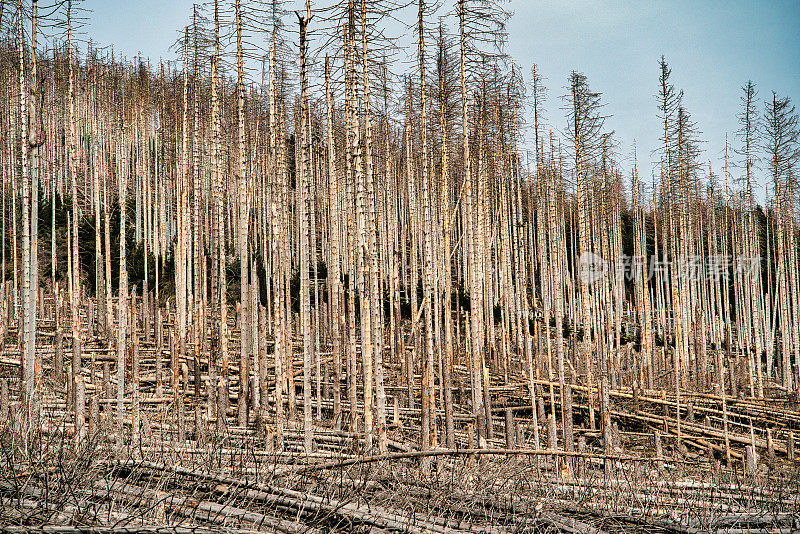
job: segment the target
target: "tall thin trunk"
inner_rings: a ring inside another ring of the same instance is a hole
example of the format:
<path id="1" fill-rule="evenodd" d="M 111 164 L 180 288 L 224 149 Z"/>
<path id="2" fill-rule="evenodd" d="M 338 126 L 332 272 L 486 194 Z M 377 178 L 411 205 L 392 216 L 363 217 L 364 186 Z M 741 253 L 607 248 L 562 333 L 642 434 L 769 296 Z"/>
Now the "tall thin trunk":
<path id="1" fill-rule="evenodd" d="M 341 335 L 344 321 L 341 312 L 342 299 L 341 290 L 340 251 L 339 237 L 340 233 L 339 188 L 339 179 L 336 164 L 336 153 L 334 131 L 333 109 L 330 79 L 329 59 L 326 54 L 325 68 L 326 111 L 327 115 L 329 202 L 329 229 L 331 241 L 330 250 L 330 295 L 329 300 L 331 304 L 330 313 L 334 362 L 333 372 L 334 400 L 334 427 L 338 429 L 341 424 L 341 381 L 342 359 Z"/>
<path id="2" fill-rule="evenodd" d="M 306 17 L 302 17 L 298 12 L 298 18 L 300 33 L 301 121 L 300 189 L 298 198 L 300 223 L 300 307 L 303 347 L 303 407 L 304 447 L 306 454 L 311 454 L 313 447 L 311 383 L 312 345 L 309 269 L 313 251 L 309 250 L 310 215 L 309 210 L 309 182 L 311 177 L 310 158 L 310 125 L 308 121 L 308 114 L 306 68 L 306 28 L 312 17 L 307 3 Z"/>
<path id="3" fill-rule="evenodd" d="M 241 334 L 240 371 L 238 399 L 238 420 L 239 426 L 247 426 L 248 418 L 249 350 L 249 341 L 248 337 L 249 327 L 248 299 L 249 271 L 248 229 L 249 216 L 248 211 L 248 200 L 247 167 L 245 158 L 244 75 L 242 40 L 242 25 L 241 4 L 240 0 L 235 1 L 237 61 L 237 117 L 238 127 L 236 168 L 239 193 L 238 233 L 240 266 L 240 321 L 239 325 Z"/>

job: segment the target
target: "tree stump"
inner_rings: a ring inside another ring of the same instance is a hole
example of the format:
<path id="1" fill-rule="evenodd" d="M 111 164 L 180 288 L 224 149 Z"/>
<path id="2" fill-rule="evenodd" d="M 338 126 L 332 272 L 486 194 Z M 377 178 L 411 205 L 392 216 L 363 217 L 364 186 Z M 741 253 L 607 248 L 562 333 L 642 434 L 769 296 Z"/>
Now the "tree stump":
<path id="1" fill-rule="evenodd" d="M 505 434 L 506 448 L 511 449 L 515 448 L 514 424 L 514 420 L 512 410 L 510 407 L 505 407 Z"/>
<path id="2" fill-rule="evenodd" d="M 79 445 L 83 442 L 86 436 L 85 419 L 85 384 L 82 376 L 78 375 L 75 380 L 75 431 L 77 443 Z"/>
<path id="3" fill-rule="evenodd" d="M 746 448 L 745 469 L 745 473 L 748 475 L 753 475 L 756 473 L 757 465 L 757 454 L 754 446 L 749 444 Z"/>

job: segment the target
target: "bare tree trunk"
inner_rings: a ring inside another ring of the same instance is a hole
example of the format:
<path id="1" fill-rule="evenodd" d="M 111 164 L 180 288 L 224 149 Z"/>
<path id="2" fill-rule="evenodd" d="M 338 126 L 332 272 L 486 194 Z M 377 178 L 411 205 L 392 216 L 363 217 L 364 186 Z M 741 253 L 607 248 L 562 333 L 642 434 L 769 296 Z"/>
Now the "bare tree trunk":
<path id="1" fill-rule="evenodd" d="M 483 420 L 484 406 L 483 401 L 481 364 L 483 360 L 483 337 L 480 320 L 481 306 L 477 276 L 475 234 L 473 214 L 474 210 L 471 168 L 471 159 L 467 108 L 468 100 L 467 96 L 466 71 L 465 0 L 459 0 L 460 47 L 462 118 L 462 134 L 464 165 L 464 180 L 466 185 L 464 193 L 465 201 L 463 207 L 465 216 L 467 220 L 465 238 L 468 257 L 467 261 L 469 285 L 471 301 L 470 326 L 471 346 L 470 359 L 472 363 L 469 367 L 472 386 L 472 401 L 473 413 L 477 421 Z M 485 441 L 479 439 L 478 445 L 485 448 Z M 477 424 L 476 429 L 481 427 Z"/>
<path id="2" fill-rule="evenodd" d="M 310 125 L 308 121 L 308 114 L 306 68 L 306 28 L 311 19 L 310 9 L 307 4 L 306 17 L 297 14 L 300 30 L 301 122 L 300 190 L 298 200 L 299 205 L 300 233 L 300 307 L 303 347 L 303 383 L 304 447 L 306 454 L 311 454 L 313 447 L 311 382 L 312 344 L 309 271 L 311 258 L 313 251 L 309 250 L 309 204 L 309 182 L 311 177 L 310 158 Z"/>
<path id="3" fill-rule="evenodd" d="M 241 9 L 240 0 L 236 0 L 235 6 L 236 14 L 237 72 L 237 113 L 238 129 L 237 152 L 237 165 L 236 169 L 239 192 L 238 232 L 240 267 L 240 321 L 241 343 L 239 389 L 238 394 L 238 420 L 239 426 L 246 427 L 248 423 L 248 404 L 247 400 L 249 379 L 249 343 L 248 334 L 249 330 L 248 299 L 247 293 L 249 274 L 248 223 L 249 223 L 248 200 L 247 167 L 245 157 L 244 77 L 243 68 L 242 32 Z"/>
<path id="4" fill-rule="evenodd" d="M 123 400 L 125 392 L 125 380 L 128 326 L 128 277 L 126 259 L 126 214 L 128 167 L 128 147 L 126 143 L 126 133 L 124 121 L 124 115 L 122 115 L 120 125 L 120 142 L 118 149 L 120 156 L 120 161 L 118 189 L 118 195 L 120 207 L 120 231 L 119 238 L 120 256 L 118 306 L 117 370 L 117 419 L 118 447 L 123 443 L 124 419 L 124 407 Z"/>
<path id="5" fill-rule="evenodd" d="M 331 311 L 330 316 L 334 362 L 333 372 L 334 390 L 334 428 L 339 429 L 341 425 L 341 387 L 342 357 L 341 336 L 344 321 L 341 313 L 342 297 L 341 290 L 340 249 L 339 238 L 340 204 L 339 179 L 336 167 L 336 157 L 332 97 L 330 83 L 329 59 L 326 54 L 325 65 L 326 109 L 327 113 L 328 149 L 329 210 L 329 224 L 331 241 L 329 270 Z"/>

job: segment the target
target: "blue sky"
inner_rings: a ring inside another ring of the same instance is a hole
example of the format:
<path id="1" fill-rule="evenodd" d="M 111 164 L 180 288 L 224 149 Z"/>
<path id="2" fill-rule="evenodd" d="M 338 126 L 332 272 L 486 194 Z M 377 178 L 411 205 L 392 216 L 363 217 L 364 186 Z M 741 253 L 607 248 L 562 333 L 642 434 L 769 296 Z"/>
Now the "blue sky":
<path id="1" fill-rule="evenodd" d="M 510 21 L 508 51 L 529 75 L 532 64 L 538 64 L 548 90 L 547 117 L 549 125 L 560 131 L 566 124 L 561 99 L 571 69 L 585 73 L 593 90 L 603 93 L 608 129 L 613 129 L 620 144 L 619 155 L 627 167 L 632 159 L 633 139 L 637 142 L 641 176 L 648 176 L 658 156 L 650 154 L 658 145 L 659 127 L 655 96 L 658 80 L 658 59 L 663 53 L 672 69 L 672 80 L 677 89 L 684 90 L 684 103 L 702 133 L 704 160 L 710 160 L 716 172 L 721 175 L 721 158 L 726 132 L 735 146 L 736 116 L 740 108 L 741 87 L 751 78 L 757 85 L 760 99 L 770 98 L 772 91 L 800 100 L 800 0 L 727 1 L 651 0 L 628 1 L 616 0 L 511 0 L 506 7 L 515 13 Z M 88 0 L 83 4 L 92 11 L 87 32 L 98 43 L 114 45 L 115 50 L 131 57 L 139 52 L 155 61 L 160 57 L 175 59 L 168 49 L 191 14 L 191 0 L 142 0 L 138 1 Z M 762 186 L 767 178 L 760 172 Z"/>
<path id="2" fill-rule="evenodd" d="M 536 61 L 546 79 L 550 98 L 549 117 L 554 126 L 563 128 L 565 120 L 557 97 L 563 94 L 569 72 L 573 69 L 583 72 L 594 90 L 602 92 L 609 118 L 606 125 L 615 131 L 620 142 L 620 156 L 631 160 L 633 140 L 637 140 L 640 175 L 648 176 L 658 157 L 650 153 L 658 146 L 659 128 L 655 96 L 658 83 L 658 58 L 664 54 L 672 70 L 671 79 L 676 88 L 684 90 L 684 103 L 705 139 L 703 160 L 710 160 L 716 172 L 720 175 L 726 131 L 731 145 L 738 143 L 733 133 L 738 129 L 736 115 L 740 109 L 741 86 L 751 79 L 755 82 L 761 99 L 771 98 L 771 91 L 800 100 L 800 1 L 614 1 L 593 2 L 586 0 L 563 1 L 512 1 L 515 14 L 510 23 L 509 52 L 527 67 Z M 760 172 L 762 186 L 767 178 Z"/>

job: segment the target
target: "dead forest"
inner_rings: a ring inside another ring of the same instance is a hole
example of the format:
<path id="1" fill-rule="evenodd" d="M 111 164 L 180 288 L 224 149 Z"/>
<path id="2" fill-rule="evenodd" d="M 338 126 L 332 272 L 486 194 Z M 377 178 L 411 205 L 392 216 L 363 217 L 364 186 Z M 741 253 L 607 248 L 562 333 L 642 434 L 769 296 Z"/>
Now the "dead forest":
<path id="1" fill-rule="evenodd" d="M 547 87 L 537 69 L 525 73 L 505 51 L 508 5 L 492 0 L 411 1 L 337 0 L 295 8 L 277 0 L 210 0 L 188 12 L 169 59 L 123 57 L 92 41 L 88 16 L 78 1 L 0 0 L 0 172 L 2 192 L 2 269 L 0 283 L 0 533 L 183 534 L 213 532 L 798 532 L 800 402 L 800 125 L 791 99 L 743 81 L 738 131 L 730 133 L 721 169 L 713 167 L 665 57 L 653 58 L 651 123 L 658 125 L 661 147 L 657 154 L 624 154 L 605 123 L 614 108 L 579 70 Z M 561 116 L 544 113 L 544 100 L 560 98 Z"/>

